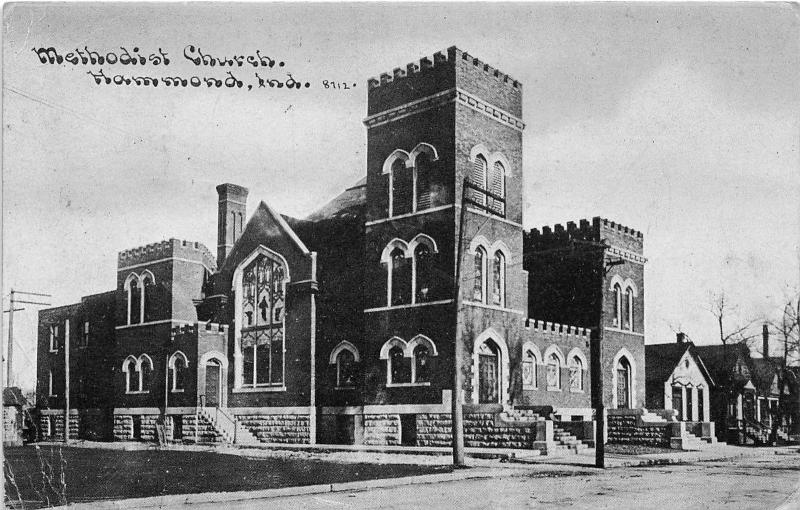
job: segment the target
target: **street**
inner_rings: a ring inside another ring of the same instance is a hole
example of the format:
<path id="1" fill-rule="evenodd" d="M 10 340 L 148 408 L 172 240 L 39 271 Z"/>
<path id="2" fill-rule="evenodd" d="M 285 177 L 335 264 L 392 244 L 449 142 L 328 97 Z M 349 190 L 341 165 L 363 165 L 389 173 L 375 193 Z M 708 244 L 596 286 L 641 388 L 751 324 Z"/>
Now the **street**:
<path id="1" fill-rule="evenodd" d="M 795 494 L 792 502 L 784 504 L 800 487 L 800 454 L 744 458 L 733 461 L 707 462 L 688 465 L 675 465 L 644 468 L 618 468 L 591 475 L 586 474 L 537 477 L 534 473 L 527 476 L 460 481 L 351 492 L 330 493 L 250 501 L 225 503 L 226 510 L 252 508 L 293 508 L 316 509 L 345 508 L 452 508 L 467 509 L 490 508 L 555 508 L 596 509 L 600 508 L 695 509 L 755 509 L 800 508 L 800 501 Z M 216 508 L 219 503 L 195 506 L 198 508 Z"/>

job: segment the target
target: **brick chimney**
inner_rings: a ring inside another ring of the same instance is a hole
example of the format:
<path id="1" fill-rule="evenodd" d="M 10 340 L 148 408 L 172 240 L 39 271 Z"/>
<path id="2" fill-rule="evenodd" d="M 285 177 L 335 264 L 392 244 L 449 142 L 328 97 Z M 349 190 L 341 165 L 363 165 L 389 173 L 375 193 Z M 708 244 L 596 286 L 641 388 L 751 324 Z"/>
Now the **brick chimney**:
<path id="1" fill-rule="evenodd" d="M 767 324 L 763 324 L 762 329 L 762 354 L 764 358 L 769 358 L 769 330 Z"/>
<path id="2" fill-rule="evenodd" d="M 241 235 L 243 231 L 246 212 L 246 202 L 249 189 L 234 184 L 226 183 L 216 187 L 219 196 L 218 207 L 218 235 L 217 258 L 217 267 L 221 268 L 236 241 Z"/>
<path id="3" fill-rule="evenodd" d="M 685 333 L 681 332 L 678 332 L 676 335 L 678 344 L 682 344 L 685 343 L 686 339 L 686 337 Z"/>

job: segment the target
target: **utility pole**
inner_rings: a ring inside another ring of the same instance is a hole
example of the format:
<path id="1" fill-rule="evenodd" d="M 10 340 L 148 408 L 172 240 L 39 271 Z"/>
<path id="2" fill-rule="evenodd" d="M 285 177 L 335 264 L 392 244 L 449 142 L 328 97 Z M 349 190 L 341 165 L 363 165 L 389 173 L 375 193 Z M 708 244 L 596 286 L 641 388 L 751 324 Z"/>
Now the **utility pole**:
<path id="1" fill-rule="evenodd" d="M 3 311 L 9 313 L 8 330 L 8 342 L 6 385 L 8 387 L 12 387 L 15 383 L 13 370 L 14 324 L 14 312 L 24 310 L 24 308 L 15 308 L 15 304 L 28 304 L 46 306 L 50 306 L 50 303 L 39 302 L 16 299 L 15 296 L 17 294 L 46 297 L 52 297 L 48 294 L 21 291 L 17 291 L 10 289 L 10 303 L 9 310 Z"/>
<path id="2" fill-rule="evenodd" d="M 453 369 L 453 389 L 451 397 L 451 416 L 453 456 L 453 466 L 458 467 L 465 467 L 464 452 L 463 419 L 462 399 L 461 395 L 463 384 L 461 374 L 461 367 L 460 358 L 462 341 L 460 328 L 458 324 L 460 311 L 460 287 L 462 246 L 466 204 L 466 192 L 469 179 L 465 178 L 462 188 L 462 196 L 458 234 L 454 287 L 454 300 L 456 324 L 453 356 L 454 360 Z"/>
<path id="3" fill-rule="evenodd" d="M 70 322 L 68 318 L 65 322 L 65 390 L 64 394 L 65 402 L 64 429 L 64 443 L 69 443 L 69 423 L 70 401 Z"/>

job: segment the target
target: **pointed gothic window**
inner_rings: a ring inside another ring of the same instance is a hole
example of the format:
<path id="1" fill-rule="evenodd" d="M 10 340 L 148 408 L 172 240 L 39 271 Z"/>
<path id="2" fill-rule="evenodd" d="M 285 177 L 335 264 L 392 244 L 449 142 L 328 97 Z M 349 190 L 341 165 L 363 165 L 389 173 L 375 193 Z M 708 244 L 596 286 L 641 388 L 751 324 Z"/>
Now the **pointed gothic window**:
<path id="1" fill-rule="evenodd" d="M 433 275 L 432 266 L 432 254 L 431 249 L 427 244 L 421 243 L 416 247 L 414 255 L 415 273 L 415 303 L 422 303 L 430 300 L 431 296 L 431 280 Z"/>
<path id="2" fill-rule="evenodd" d="M 553 352 L 550 356 L 547 362 L 547 384 L 548 390 L 560 390 L 561 388 L 560 374 L 561 362 L 557 355 Z"/>
<path id="3" fill-rule="evenodd" d="M 474 278 L 472 299 L 477 302 L 484 302 L 484 276 L 485 252 L 482 247 L 478 247 L 475 252 L 474 257 Z"/>
<path id="4" fill-rule="evenodd" d="M 494 256 L 492 282 L 492 304 L 498 306 L 504 306 L 505 280 L 505 258 L 501 251 L 496 251 Z"/>
<path id="5" fill-rule="evenodd" d="M 406 167 L 405 161 L 401 159 L 397 159 L 393 164 L 391 170 L 392 194 L 392 212 L 391 216 L 395 216 L 412 213 L 413 189 L 413 170 Z"/>
<path id="6" fill-rule="evenodd" d="M 486 205 L 486 193 L 478 190 L 487 190 L 487 160 L 482 155 L 478 155 L 475 159 L 470 177 L 470 183 L 480 189 L 469 189 L 468 198 L 475 202 L 482 205 Z"/>
<path id="7" fill-rule="evenodd" d="M 409 360 L 405 357 L 403 349 L 398 346 L 394 346 L 389 352 L 388 362 L 389 366 L 389 383 L 394 384 L 407 383 L 411 382 L 411 377 Z"/>
<path id="8" fill-rule="evenodd" d="M 262 254 L 260 254 L 244 268 L 242 275 L 241 307 L 242 313 L 241 321 L 242 387 L 254 387 L 282 386 L 284 379 L 284 347 L 285 277 L 286 272 L 282 262 Z"/>
<path id="9" fill-rule="evenodd" d="M 496 214 L 500 216 L 504 216 L 505 210 L 505 169 L 499 161 L 494 163 L 488 177 L 488 191 L 500 198 L 488 197 L 488 212 Z"/>
<path id="10" fill-rule="evenodd" d="M 356 384 L 356 362 L 354 353 L 347 349 L 343 349 L 336 357 L 337 387 L 345 388 L 348 387 L 354 387 Z"/>
<path id="11" fill-rule="evenodd" d="M 430 157 L 425 153 L 421 153 L 417 155 L 415 164 L 417 191 L 416 196 L 417 198 L 416 211 L 427 209 L 432 206 L 431 183 L 431 166 Z"/>
<path id="12" fill-rule="evenodd" d="M 616 284 L 613 289 L 614 296 L 614 313 L 613 320 L 615 326 L 620 326 L 621 322 L 622 308 L 622 291 L 620 285 Z"/>
<path id="13" fill-rule="evenodd" d="M 129 324 L 139 324 L 141 317 L 141 292 L 139 285 L 138 278 L 134 278 L 129 281 L 129 311 L 130 309 L 129 318 Z"/>
<path id="14" fill-rule="evenodd" d="M 531 350 L 526 350 L 522 364 L 522 371 L 523 389 L 535 389 L 537 386 L 537 369 L 538 361 L 535 353 Z"/>
<path id="15" fill-rule="evenodd" d="M 625 309 L 625 328 L 633 331 L 634 327 L 634 296 L 632 288 L 628 287 L 626 290 Z"/>
<path id="16" fill-rule="evenodd" d="M 414 383 L 430 382 L 431 375 L 430 366 L 430 360 L 429 349 L 424 345 L 417 345 L 414 349 L 413 353 L 414 373 Z"/>
<path id="17" fill-rule="evenodd" d="M 570 391 L 583 391 L 584 388 L 583 383 L 583 364 L 580 358 L 576 356 L 573 356 L 569 363 L 570 379 Z"/>
<path id="18" fill-rule="evenodd" d="M 405 255 L 404 251 L 398 247 L 391 252 L 390 269 L 391 273 L 390 277 L 391 285 L 391 301 L 390 306 L 402 305 L 411 303 L 410 261 Z"/>
<path id="19" fill-rule="evenodd" d="M 154 320 L 153 313 L 155 309 L 153 296 L 155 287 L 154 286 L 154 277 L 148 272 L 143 275 L 142 282 L 142 304 L 143 322 L 149 322 Z"/>

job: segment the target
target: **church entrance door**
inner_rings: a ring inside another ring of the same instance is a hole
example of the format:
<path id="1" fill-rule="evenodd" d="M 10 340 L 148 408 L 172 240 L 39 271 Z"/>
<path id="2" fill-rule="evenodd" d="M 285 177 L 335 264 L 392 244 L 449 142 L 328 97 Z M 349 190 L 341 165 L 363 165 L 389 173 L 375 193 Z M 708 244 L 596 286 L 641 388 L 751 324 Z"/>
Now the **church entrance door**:
<path id="1" fill-rule="evenodd" d="M 210 407 L 218 407 L 220 404 L 221 398 L 221 366 L 219 362 L 212 359 L 207 362 L 206 367 L 205 385 L 206 405 Z"/>

